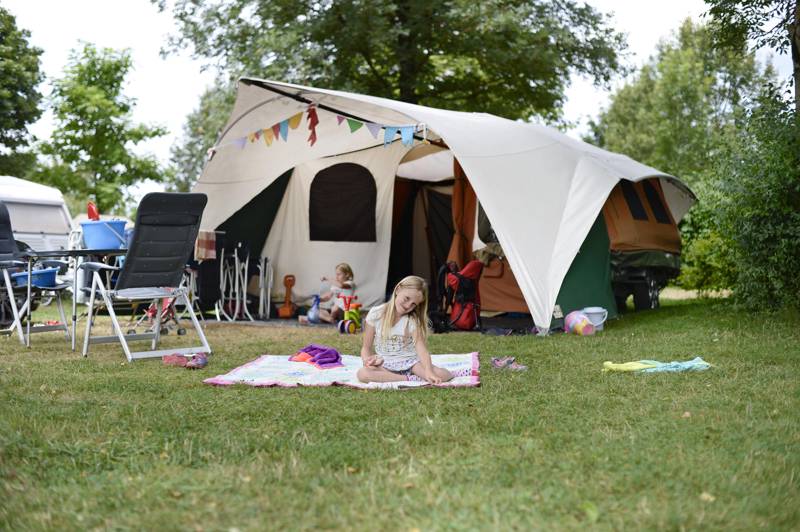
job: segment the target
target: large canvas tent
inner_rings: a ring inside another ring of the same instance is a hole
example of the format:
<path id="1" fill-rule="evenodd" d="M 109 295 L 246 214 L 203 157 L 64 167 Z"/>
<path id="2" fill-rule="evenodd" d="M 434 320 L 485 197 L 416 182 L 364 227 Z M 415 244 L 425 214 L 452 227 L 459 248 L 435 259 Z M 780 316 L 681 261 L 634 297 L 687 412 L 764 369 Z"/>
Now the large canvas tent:
<path id="1" fill-rule="evenodd" d="M 677 222 L 694 202 L 693 194 L 676 178 L 626 157 L 588 145 L 544 126 L 512 121 L 484 113 L 466 113 L 430 108 L 376 97 L 242 77 L 232 115 L 215 146 L 209 150 L 209 160 L 194 190 L 209 195 L 201 229 L 247 234 L 251 249 L 271 258 L 278 279 L 290 273 L 297 277 L 296 294 L 303 298 L 319 291 L 319 276 L 332 271 L 335 264 L 344 260 L 354 267 L 360 300 L 368 307 L 384 300 L 391 252 L 392 218 L 397 176 L 435 182 L 453 176 L 452 160 L 460 165 L 492 226 L 535 324 L 548 328 L 561 284 L 614 186 L 622 179 L 635 182 L 650 178 L 659 179 L 668 208 Z"/>

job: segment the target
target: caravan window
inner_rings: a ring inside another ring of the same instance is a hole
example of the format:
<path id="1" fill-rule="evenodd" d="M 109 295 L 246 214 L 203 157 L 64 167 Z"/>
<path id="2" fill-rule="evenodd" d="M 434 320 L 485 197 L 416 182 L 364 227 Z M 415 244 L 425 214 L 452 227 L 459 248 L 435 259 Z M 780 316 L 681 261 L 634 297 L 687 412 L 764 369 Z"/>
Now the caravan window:
<path id="1" fill-rule="evenodd" d="M 319 241 L 376 242 L 376 208 L 377 188 L 374 178 L 368 169 L 360 165 L 352 163 L 340 163 L 332 166 L 318 172 L 311 184 L 309 206 L 310 241 Z"/>
<path id="2" fill-rule="evenodd" d="M 39 204 L 9 201 L 5 201 L 10 216 L 13 229 L 15 233 L 44 233 L 68 235 L 71 229 L 69 220 L 62 205 Z"/>

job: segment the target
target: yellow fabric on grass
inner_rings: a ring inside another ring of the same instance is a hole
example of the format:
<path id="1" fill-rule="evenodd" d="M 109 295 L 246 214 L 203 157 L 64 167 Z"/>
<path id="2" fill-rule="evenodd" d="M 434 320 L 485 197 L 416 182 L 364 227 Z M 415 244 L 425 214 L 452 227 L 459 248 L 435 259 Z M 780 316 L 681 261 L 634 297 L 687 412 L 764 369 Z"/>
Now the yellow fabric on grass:
<path id="1" fill-rule="evenodd" d="M 624 372 L 639 371 L 645 369 L 657 367 L 657 364 L 644 363 L 640 361 L 634 362 L 618 363 L 614 363 L 610 361 L 603 362 L 603 371 L 605 372 L 612 371 L 619 371 Z"/>

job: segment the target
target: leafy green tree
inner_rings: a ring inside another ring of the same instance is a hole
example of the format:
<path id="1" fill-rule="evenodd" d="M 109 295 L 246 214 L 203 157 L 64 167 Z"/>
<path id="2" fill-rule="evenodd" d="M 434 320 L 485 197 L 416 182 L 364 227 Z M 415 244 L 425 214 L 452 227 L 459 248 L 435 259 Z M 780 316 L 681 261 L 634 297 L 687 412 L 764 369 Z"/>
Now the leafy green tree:
<path id="1" fill-rule="evenodd" d="M 758 100 L 758 105 L 748 111 L 739 129 L 714 163 L 714 172 L 718 176 L 716 202 L 718 232 L 730 250 L 736 271 L 734 290 L 736 297 L 748 307 L 800 307 L 800 186 L 800 119 L 793 110 L 790 101 L 784 99 L 774 87 L 769 87 Z"/>
<path id="2" fill-rule="evenodd" d="M 55 80 L 52 102 L 56 125 L 50 141 L 42 143 L 39 149 L 45 160 L 35 172 L 34 178 L 38 181 L 55 186 L 79 198 L 94 200 L 102 213 L 123 211 L 128 187 L 145 180 L 163 181 L 164 173 L 154 156 L 138 156 L 131 151 L 137 143 L 166 134 L 165 128 L 132 123 L 131 116 L 135 101 L 123 95 L 125 78 L 132 66 L 129 51 L 99 50 L 90 44 L 85 44 L 82 50 L 72 52 L 63 78 Z"/>
<path id="3" fill-rule="evenodd" d="M 40 106 L 42 96 L 38 89 L 43 77 L 40 67 L 40 57 L 42 50 L 29 44 L 30 32 L 16 27 L 16 18 L 0 6 L 0 175 L 24 176 L 35 161 L 35 156 L 29 152 L 23 151 L 30 141 L 30 135 L 26 127 L 41 116 L 42 110 Z"/>
<path id="4" fill-rule="evenodd" d="M 738 50 L 714 47 L 708 29 L 687 19 L 682 24 L 672 40 L 661 42 L 656 52 L 631 81 L 611 96 L 609 107 L 600 113 L 598 119 L 590 123 L 591 135 L 588 140 L 610 150 L 624 153 L 640 161 L 682 178 L 693 187 L 700 181 L 723 137 L 733 127 L 736 114 L 745 102 L 753 98 L 772 75 L 771 68 L 760 70 L 752 54 L 746 53 L 743 47 Z"/>
<path id="5" fill-rule="evenodd" d="M 687 20 L 679 28 L 673 39 L 660 43 L 657 52 L 629 83 L 612 95 L 610 104 L 591 125 L 592 137 L 588 139 L 609 150 L 620 152 L 681 178 L 693 188 L 700 201 L 684 219 L 681 226 L 683 244 L 682 267 L 679 283 L 686 288 L 716 290 L 731 287 L 736 277 L 736 266 L 728 247 L 720 244 L 726 240 L 720 233 L 716 217 L 717 178 L 712 166 L 713 161 L 727 150 L 730 136 L 736 133 L 738 120 L 747 104 L 756 98 L 764 84 L 774 76 L 770 67 L 761 69 L 743 44 L 738 49 L 716 46 L 708 27 Z"/>
<path id="6" fill-rule="evenodd" d="M 621 69 L 619 53 L 624 47 L 624 37 L 607 26 L 606 17 L 588 5 L 569 0 L 555 2 L 540 0 L 441 0 L 397 0 L 389 3 L 358 0 L 220 0 L 200 3 L 194 0 L 176 0 L 172 6 L 181 34 L 170 39 L 173 48 L 191 47 L 196 55 L 214 61 L 222 71 L 233 76 L 242 73 L 287 81 L 354 91 L 432 106 L 469 111 L 484 111 L 511 118 L 529 118 L 532 114 L 557 119 L 571 73 L 588 75 L 602 85 Z M 151 0 L 166 10 L 167 0 Z"/>
<path id="7" fill-rule="evenodd" d="M 793 65 L 795 111 L 800 112 L 800 1 L 796 0 L 704 0 L 710 6 L 709 13 L 712 18 L 712 26 L 717 42 L 721 45 L 738 49 L 752 42 L 755 49 L 769 47 L 782 54 L 790 49 Z"/>
<path id="8" fill-rule="evenodd" d="M 221 88 L 217 87 L 209 88 L 201 97 L 199 106 L 188 116 L 184 125 L 182 138 L 171 149 L 172 174 L 168 179 L 170 189 L 176 191 L 190 191 L 203 169 L 207 155 L 207 149 L 215 144 L 219 135 L 227 120 L 235 100 L 235 88 L 232 84 Z"/>

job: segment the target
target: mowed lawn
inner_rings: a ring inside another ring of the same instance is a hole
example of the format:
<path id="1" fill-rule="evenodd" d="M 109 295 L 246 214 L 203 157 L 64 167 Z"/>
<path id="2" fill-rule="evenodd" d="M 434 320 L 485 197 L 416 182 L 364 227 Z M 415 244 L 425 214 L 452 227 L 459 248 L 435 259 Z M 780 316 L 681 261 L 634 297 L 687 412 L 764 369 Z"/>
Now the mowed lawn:
<path id="1" fill-rule="evenodd" d="M 795 313 L 747 314 L 723 300 L 670 300 L 658 311 L 625 314 L 596 336 L 494 337 L 472 333 L 439 334 L 429 340 L 433 353 L 480 351 L 482 387 L 465 389 L 421 389 L 397 392 L 326 388 L 284 389 L 204 386 L 202 379 L 225 372 L 265 353 L 288 355 L 309 342 L 327 343 L 346 353 L 357 354 L 360 337 L 339 335 L 331 329 L 210 324 L 206 330 L 215 352 L 207 369 L 195 371 L 162 366 L 156 359 L 128 364 L 116 345 L 94 346 L 88 360 L 70 352 L 59 333 L 35 335 L 31 350 L 23 349 L 15 337 L 0 338 L 0 530 L 142 529 L 147 530 L 485 530 L 638 529 L 797 530 L 800 526 L 800 317 Z M 602 361 L 685 360 L 697 356 L 715 365 L 711 371 L 689 374 L 602 374 Z M 530 368 L 526 373 L 490 369 L 491 356 L 514 355 Z"/>

